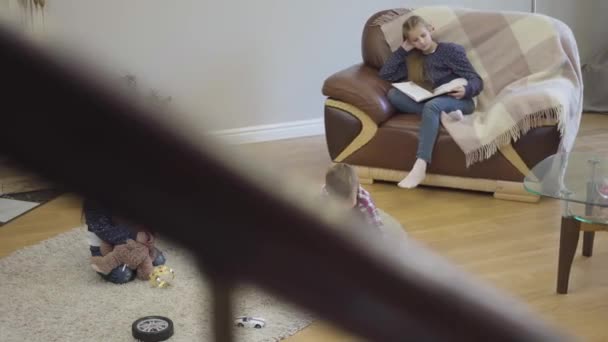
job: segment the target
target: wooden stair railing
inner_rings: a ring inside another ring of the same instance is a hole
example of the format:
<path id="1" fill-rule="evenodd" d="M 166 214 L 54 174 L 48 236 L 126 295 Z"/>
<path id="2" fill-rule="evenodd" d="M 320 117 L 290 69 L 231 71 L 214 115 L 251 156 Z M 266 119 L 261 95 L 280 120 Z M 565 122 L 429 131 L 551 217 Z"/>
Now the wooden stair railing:
<path id="1" fill-rule="evenodd" d="M 239 282 L 250 282 L 315 313 L 339 327 L 372 341 L 556 341 L 569 339 L 526 310 L 525 306 L 479 283 L 411 240 L 397 255 L 384 252 L 382 242 L 370 238 L 369 247 L 360 243 L 364 236 L 353 233 L 352 239 L 342 233 L 351 223 L 316 214 L 311 206 L 302 205 L 289 192 L 270 192 L 262 174 L 258 180 L 248 176 L 242 168 L 227 159 L 213 142 L 200 147 L 168 125 L 154 113 L 135 107 L 124 99 L 113 94 L 79 69 L 53 58 L 47 50 L 32 45 L 5 29 L 0 29 L 1 98 L 0 152 L 49 179 L 84 195 L 96 198 L 118 211 L 154 228 L 194 252 L 203 270 L 211 277 L 216 299 L 215 337 L 220 341 L 231 341 L 230 287 Z"/>

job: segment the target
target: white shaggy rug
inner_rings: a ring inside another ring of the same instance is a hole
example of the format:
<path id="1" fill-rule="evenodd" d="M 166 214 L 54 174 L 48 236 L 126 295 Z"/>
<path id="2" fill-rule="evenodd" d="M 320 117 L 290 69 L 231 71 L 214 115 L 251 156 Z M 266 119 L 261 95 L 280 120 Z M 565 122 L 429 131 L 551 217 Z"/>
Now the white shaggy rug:
<path id="1" fill-rule="evenodd" d="M 0 260 L 0 340 L 8 342 L 17 341 L 109 341 L 132 341 L 131 324 L 140 317 L 152 315 L 166 316 L 174 321 L 175 334 L 169 341 L 212 341 L 211 330 L 212 321 L 211 294 L 187 251 L 159 240 L 158 245 L 167 257 L 167 265 L 175 270 L 176 277 L 171 287 L 164 289 L 152 288 L 147 281 L 135 280 L 124 285 L 116 285 L 103 281 L 91 268 L 88 261 L 90 256 L 83 228 L 78 228 L 38 244 L 22 249 Z M 266 319 L 266 327 L 259 329 L 234 327 L 236 341 L 278 341 L 293 334 L 312 323 L 311 316 L 274 298 L 258 289 L 244 288 L 238 291 L 235 300 L 234 315 L 260 316 Z"/>

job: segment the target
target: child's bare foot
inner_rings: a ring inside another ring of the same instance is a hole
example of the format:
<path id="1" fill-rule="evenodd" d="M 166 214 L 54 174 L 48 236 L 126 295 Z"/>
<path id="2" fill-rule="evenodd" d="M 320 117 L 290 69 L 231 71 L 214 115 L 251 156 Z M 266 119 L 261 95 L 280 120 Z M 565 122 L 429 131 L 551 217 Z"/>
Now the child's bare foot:
<path id="1" fill-rule="evenodd" d="M 446 113 L 445 111 L 442 111 L 442 115 L 444 114 L 454 121 L 458 121 L 462 120 L 464 116 L 461 110 L 457 110 Z"/>
<path id="2" fill-rule="evenodd" d="M 422 159 L 418 158 L 415 163 L 408 175 L 402 180 L 398 184 L 399 187 L 404 188 L 409 188 L 407 189 L 413 188 L 420 184 L 424 179 L 426 175 L 426 169 L 427 163 Z"/>

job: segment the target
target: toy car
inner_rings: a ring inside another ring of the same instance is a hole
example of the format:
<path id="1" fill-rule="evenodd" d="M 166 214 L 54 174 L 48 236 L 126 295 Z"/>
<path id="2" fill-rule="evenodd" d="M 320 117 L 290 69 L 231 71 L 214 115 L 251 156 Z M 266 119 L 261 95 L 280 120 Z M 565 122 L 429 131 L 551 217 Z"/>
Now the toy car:
<path id="1" fill-rule="evenodd" d="M 234 322 L 236 326 L 241 327 L 246 327 L 259 329 L 263 328 L 266 324 L 265 320 L 263 318 L 259 318 L 246 316 L 241 316 L 236 318 Z"/>

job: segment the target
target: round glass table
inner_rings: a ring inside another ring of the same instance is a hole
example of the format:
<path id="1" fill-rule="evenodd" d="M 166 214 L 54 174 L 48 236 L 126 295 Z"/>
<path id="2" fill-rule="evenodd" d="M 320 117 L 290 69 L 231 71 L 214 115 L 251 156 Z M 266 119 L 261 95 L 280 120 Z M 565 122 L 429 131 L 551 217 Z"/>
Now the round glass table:
<path id="1" fill-rule="evenodd" d="M 524 188 L 529 192 L 542 196 L 559 199 L 564 202 L 561 225 L 557 283 L 557 293 L 567 294 L 570 271 L 579 240 L 580 231 L 583 231 L 583 255 L 588 257 L 592 255 L 594 237 L 596 231 L 608 230 L 608 159 L 598 153 L 584 152 L 573 152 L 566 154 L 558 153 L 547 158 L 536 165 L 524 179 Z"/>

